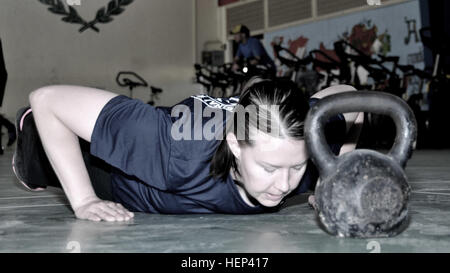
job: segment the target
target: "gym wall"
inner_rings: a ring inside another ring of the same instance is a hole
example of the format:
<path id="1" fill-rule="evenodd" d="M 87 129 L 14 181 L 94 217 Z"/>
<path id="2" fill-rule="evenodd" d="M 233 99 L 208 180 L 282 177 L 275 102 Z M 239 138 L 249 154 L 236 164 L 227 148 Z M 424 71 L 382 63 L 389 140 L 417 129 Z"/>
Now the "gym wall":
<path id="1" fill-rule="evenodd" d="M 219 8 L 217 1 L 211 0 L 196 0 L 195 28 L 196 32 L 196 63 L 201 63 L 202 51 L 206 49 L 208 44 L 215 43 L 224 43 L 221 39 L 224 35 L 224 30 L 221 23 L 221 11 Z"/>
<path id="2" fill-rule="evenodd" d="M 419 69 L 424 69 L 423 46 L 420 39 L 419 30 L 422 27 L 419 0 L 414 0 L 391 5 L 381 5 L 377 8 L 353 13 L 286 28 L 265 33 L 263 43 L 269 53 L 273 58 L 272 44 L 281 41 L 284 47 L 289 48 L 301 58 L 311 50 L 320 49 L 333 56 L 334 52 L 333 47 L 334 42 L 344 38 L 360 48 L 364 48 L 365 53 L 370 54 L 378 53 L 383 55 L 400 57 L 399 64 L 410 64 Z M 419 87 L 411 83 L 409 93 L 420 92 L 412 89 Z M 283 68 L 278 72 L 283 74 Z"/>
<path id="3" fill-rule="evenodd" d="M 123 13 L 115 17 L 113 21 L 106 24 L 98 24 L 99 33 L 89 30 L 79 33 L 79 24 L 69 24 L 62 21 L 62 16 L 48 12 L 48 7 L 37 0 L 18 1 L 14 0 L 0 0 L 0 36 L 2 40 L 6 66 L 9 76 L 3 106 L 0 111 L 13 118 L 18 107 L 28 104 L 28 93 L 40 87 L 53 84 L 70 84 L 97 87 L 128 95 L 128 89 L 118 86 L 115 81 L 116 74 L 122 70 L 134 71 L 139 74 L 151 85 L 163 88 L 164 92 L 160 96 L 157 105 L 171 105 L 190 95 L 199 93 L 199 86 L 192 84 L 193 64 L 196 58 L 195 13 L 195 0 L 184 1 L 174 0 L 138 0 L 126 7 Z M 75 7 L 83 18 L 90 20 L 94 18 L 99 8 L 107 6 L 109 0 L 99 0 L 93 1 L 81 0 L 81 5 Z M 149 88 L 138 88 L 133 91 L 133 96 L 148 101 L 149 95 Z"/>
<path id="4" fill-rule="evenodd" d="M 410 54 L 421 54 L 422 48 L 422 44 L 420 40 L 419 30 L 421 27 L 421 20 L 419 4 L 418 0 L 401 3 L 387 6 L 371 10 L 353 13 L 343 16 L 336 17 L 265 33 L 264 40 L 264 44 L 268 50 L 271 48 L 271 43 L 280 38 L 283 38 L 283 45 L 287 47 L 293 43 L 299 43 L 298 38 L 302 37 L 307 40 L 303 46 L 307 50 L 318 49 L 322 43 L 326 49 L 332 49 L 335 41 L 345 37 L 349 37 L 353 34 L 356 39 L 360 39 L 362 43 L 368 43 L 364 46 L 370 49 L 373 44 L 373 39 L 378 40 L 381 44 L 380 54 L 400 56 L 400 64 L 412 64 L 417 66 L 417 68 L 423 68 L 423 58 L 416 59 Z M 408 25 L 407 21 L 413 20 L 415 25 L 415 32 L 408 33 L 413 24 Z M 361 32 L 357 35 L 355 31 Z M 273 55 L 271 49 L 269 53 Z"/>

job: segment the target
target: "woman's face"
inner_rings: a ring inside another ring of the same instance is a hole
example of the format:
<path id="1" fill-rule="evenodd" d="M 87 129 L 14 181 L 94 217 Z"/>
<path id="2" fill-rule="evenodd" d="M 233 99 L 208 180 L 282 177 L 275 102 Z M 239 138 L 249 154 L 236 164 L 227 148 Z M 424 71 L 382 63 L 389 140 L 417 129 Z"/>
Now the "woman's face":
<path id="1" fill-rule="evenodd" d="M 254 146 L 239 146 L 237 142 L 229 141 L 229 145 L 237 159 L 243 185 L 248 194 L 255 198 L 258 202 L 267 207 L 272 207 L 278 205 L 284 197 L 297 187 L 306 169 L 306 164 L 308 157 L 304 140 L 283 139 L 262 133 L 257 133 L 254 137 Z"/>

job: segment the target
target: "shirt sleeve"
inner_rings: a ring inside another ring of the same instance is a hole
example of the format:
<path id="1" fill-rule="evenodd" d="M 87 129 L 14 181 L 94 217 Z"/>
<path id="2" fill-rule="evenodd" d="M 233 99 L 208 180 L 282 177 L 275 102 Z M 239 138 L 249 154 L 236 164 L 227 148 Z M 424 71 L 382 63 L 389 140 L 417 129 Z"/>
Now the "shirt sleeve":
<path id="1" fill-rule="evenodd" d="M 98 157 L 128 175 L 135 177 L 147 185 L 163 190 L 167 190 L 166 180 L 167 174 L 167 169 L 171 146 L 170 139 L 170 119 L 165 112 L 141 101 L 124 96 L 117 96 L 110 100 L 104 107 L 98 117 L 92 134 L 90 151 L 94 156 Z"/>

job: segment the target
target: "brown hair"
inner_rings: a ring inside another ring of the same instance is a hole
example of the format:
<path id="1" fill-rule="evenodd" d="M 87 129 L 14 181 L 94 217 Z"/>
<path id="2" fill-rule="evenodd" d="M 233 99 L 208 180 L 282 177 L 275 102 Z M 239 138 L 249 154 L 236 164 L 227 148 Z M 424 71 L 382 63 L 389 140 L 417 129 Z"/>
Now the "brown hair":
<path id="1" fill-rule="evenodd" d="M 304 140 L 304 123 L 309 107 L 306 97 L 296 85 L 293 81 L 283 80 L 264 80 L 260 78 L 252 78 L 246 85 L 233 112 L 233 116 L 224 130 L 224 136 L 211 160 L 210 171 L 211 176 L 225 181 L 232 167 L 240 175 L 237 165 L 236 159 L 230 149 L 226 140 L 226 136 L 229 132 L 233 132 L 237 136 L 239 131 L 245 133 L 243 140 L 238 137 L 238 142 L 240 146 L 248 145 L 253 147 L 253 142 L 250 138 L 250 129 L 256 129 L 261 130 L 260 124 L 267 124 L 266 132 L 271 131 L 275 128 L 279 128 L 279 136 L 282 138 L 292 138 L 296 140 Z M 256 116 L 258 123 L 252 122 L 249 117 L 245 114 L 245 122 L 239 122 L 238 117 L 239 111 L 249 106 L 254 106 L 257 114 Z M 272 111 L 271 105 L 278 105 L 278 111 Z"/>

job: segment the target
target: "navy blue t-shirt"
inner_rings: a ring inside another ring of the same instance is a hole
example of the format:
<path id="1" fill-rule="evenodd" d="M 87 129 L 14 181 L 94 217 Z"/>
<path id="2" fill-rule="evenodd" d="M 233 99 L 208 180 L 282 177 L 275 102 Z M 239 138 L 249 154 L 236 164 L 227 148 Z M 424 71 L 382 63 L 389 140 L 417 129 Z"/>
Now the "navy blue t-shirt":
<path id="1" fill-rule="evenodd" d="M 213 137 L 216 133 L 221 135 L 227 120 L 230 116 L 238 98 L 214 98 L 204 95 L 197 95 L 189 98 L 171 107 L 153 107 L 139 100 L 121 96 L 114 97 L 103 108 L 96 122 L 91 139 L 91 154 L 102 159 L 114 167 L 111 175 L 112 190 L 114 201 L 122 204 L 131 211 L 155 213 L 171 213 L 176 214 L 199 213 L 252 214 L 268 211 L 261 205 L 252 207 L 245 203 L 240 194 L 230 174 L 225 181 L 209 176 L 210 161 L 221 141 Z M 307 191 L 315 182 L 318 176 L 309 162 L 299 187 L 293 192 L 298 193 Z M 336 119 L 338 131 L 343 126 L 345 133 L 345 120 L 341 116 Z M 222 119 L 212 119 L 217 115 L 221 115 Z M 341 144 L 336 146 L 338 150 Z"/>
<path id="2" fill-rule="evenodd" d="M 251 37 L 250 37 L 244 45 L 244 43 L 240 43 L 236 54 L 236 57 L 248 59 L 258 57 L 261 59 L 260 63 L 266 65 L 270 68 L 275 69 L 275 65 L 273 61 L 267 53 L 267 52 L 259 40 L 255 38 Z"/>

